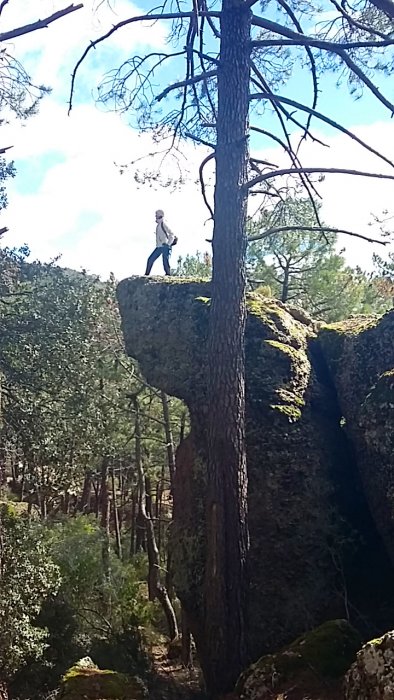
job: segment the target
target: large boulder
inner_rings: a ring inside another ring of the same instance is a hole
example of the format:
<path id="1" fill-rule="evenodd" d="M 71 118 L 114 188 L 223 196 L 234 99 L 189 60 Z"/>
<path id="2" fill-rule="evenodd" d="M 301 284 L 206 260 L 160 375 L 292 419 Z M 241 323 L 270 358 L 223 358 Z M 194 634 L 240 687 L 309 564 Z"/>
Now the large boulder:
<path id="1" fill-rule="evenodd" d="M 67 671 L 62 680 L 60 691 L 60 697 L 64 700 L 144 700 L 147 696 L 146 688 L 140 679 L 110 670 L 100 670 L 92 661 L 89 657 L 85 657 Z"/>
<path id="2" fill-rule="evenodd" d="M 253 294 L 248 296 L 248 315 L 246 333 L 246 430 L 249 489 L 248 493 L 250 538 L 248 606 L 248 644 L 251 659 L 279 647 L 326 619 L 343 616 L 352 592 L 347 576 L 350 570 L 353 581 L 360 581 L 360 567 L 369 566 L 368 554 L 363 549 L 357 563 L 354 557 L 354 531 L 362 523 L 366 530 L 366 542 L 374 530 L 359 488 L 353 463 L 340 422 L 341 415 L 332 384 L 318 346 L 312 323 L 299 321 L 279 302 Z M 209 285 L 173 279 L 131 278 L 120 283 L 117 292 L 127 353 L 138 361 L 148 382 L 185 401 L 190 411 L 191 433 L 178 450 L 174 499 L 174 524 L 173 535 L 176 587 L 189 618 L 204 665 L 204 643 L 201 605 L 205 555 L 204 504 L 205 497 L 207 412 L 207 335 L 209 312 Z"/>
<path id="3" fill-rule="evenodd" d="M 390 631 L 380 638 L 367 642 L 358 653 L 355 661 L 346 675 L 344 687 L 344 700 L 392 700 L 394 696 L 394 632 Z"/>
<path id="4" fill-rule="evenodd" d="M 301 637 L 275 654 L 264 656 L 248 668 L 240 677 L 236 686 L 236 696 L 242 700 L 272 700 L 278 698 L 290 700 L 304 698 L 311 700 L 320 700 L 340 698 L 343 676 L 355 659 L 357 651 L 361 648 L 361 638 L 357 631 L 345 620 L 335 620 L 327 622 Z"/>
<path id="5" fill-rule="evenodd" d="M 320 332 L 319 340 L 334 382 L 343 419 L 343 426 L 354 447 L 358 469 L 361 476 L 365 495 L 375 522 L 394 563 L 394 310 L 381 318 L 357 318 L 330 326 Z"/>

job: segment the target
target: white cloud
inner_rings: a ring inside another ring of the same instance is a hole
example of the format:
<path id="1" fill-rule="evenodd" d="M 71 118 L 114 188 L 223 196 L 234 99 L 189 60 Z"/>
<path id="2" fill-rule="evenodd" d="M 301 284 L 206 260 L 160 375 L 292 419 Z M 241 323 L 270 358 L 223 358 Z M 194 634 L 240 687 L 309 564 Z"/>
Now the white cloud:
<path id="1" fill-rule="evenodd" d="M 106 2 L 100 6 L 100 13 L 92 19 L 87 5 L 83 23 L 79 11 L 44 30 L 14 41 L 18 51 L 41 50 L 37 71 L 42 71 L 41 79 L 48 83 L 48 74 L 55 85 L 54 93 L 43 101 L 39 114 L 24 125 L 14 123 L 2 127 L 2 144 L 15 144 L 12 154 L 20 176 L 8 186 L 10 205 L 3 214 L 1 224 L 11 228 L 6 240 L 10 245 L 28 242 L 34 256 L 46 259 L 62 253 L 62 264 L 106 275 L 112 270 L 118 277 L 141 273 L 154 244 L 154 210 L 159 207 L 166 210 L 168 222 L 181 239 L 173 257 L 210 248 L 205 241 L 211 234 L 211 225 L 205 223 L 208 215 L 196 182 L 198 165 L 206 150 L 185 144 L 182 168 L 190 177 L 182 189 L 173 190 L 169 187 L 138 185 L 128 170 L 121 176 L 115 164 L 134 161 L 139 157 L 162 149 L 162 144 L 155 144 L 148 135 L 140 136 L 114 114 L 101 112 L 92 104 L 77 103 L 69 118 L 58 100 L 65 90 L 63 83 L 66 68 L 70 74 L 74 58 L 87 43 L 119 18 L 139 12 L 128 0 L 118 0 L 114 7 L 119 16 L 114 17 Z M 393 202 L 394 182 L 328 174 L 319 187 L 323 200 L 323 217 L 327 224 L 368 234 L 372 231 L 368 226 L 371 212 L 378 213 Z M 383 172 L 387 167 L 343 135 L 334 134 L 329 140 L 330 149 L 306 142 L 303 147 L 302 162 L 306 166 L 341 167 Z M 394 159 L 393 125 L 390 121 L 356 128 L 358 135 Z M 142 28 L 114 36 L 117 50 L 129 53 L 140 41 L 162 46 L 164 39 L 163 30 L 157 24 L 150 28 L 144 39 Z M 8 22 L 14 27 L 37 18 L 37 2 L 24 0 L 9 6 Z M 348 258 L 355 264 L 368 265 L 374 247 L 347 237 L 340 242 L 346 246 Z M 29 194 L 23 193 L 24 168 L 33 180 L 27 165 L 36 163 L 40 156 L 36 192 L 33 182 L 29 183 Z M 44 16 L 65 4 L 59 0 L 42 0 L 39 15 Z M 177 175 L 176 162 L 167 159 L 160 168 L 163 179 Z M 264 151 L 264 157 L 280 164 L 284 162 L 278 150 Z M 55 151 L 63 157 L 55 163 L 49 159 Z M 99 0 L 89 0 L 97 6 Z M 158 262 L 155 271 L 161 272 Z"/>

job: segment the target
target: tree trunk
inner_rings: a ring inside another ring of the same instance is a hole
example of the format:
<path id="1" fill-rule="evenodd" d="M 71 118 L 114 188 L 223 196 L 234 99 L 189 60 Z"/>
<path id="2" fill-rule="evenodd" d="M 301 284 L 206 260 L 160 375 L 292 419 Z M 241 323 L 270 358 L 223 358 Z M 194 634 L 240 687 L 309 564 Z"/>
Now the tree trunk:
<path id="1" fill-rule="evenodd" d="M 136 519 L 137 497 L 137 491 L 135 488 L 132 493 L 131 516 L 130 544 L 130 556 L 131 560 L 135 555 L 136 551 Z"/>
<path id="2" fill-rule="evenodd" d="M 191 631 L 188 622 L 186 613 L 182 605 L 181 607 L 181 622 L 182 644 L 182 649 L 181 654 L 182 664 L 187 668 L 192 668 L 193 664 L 191 649 Z"/>
<path id="3" fill-rule="evenodd" d="M 104 580 L 103 593 L 103 602 L 107 612 L 110 608 L 110 597 L 109 586 L 111 573 L 110 566 L 110 506 L 108 494 L 108 486 L 107 482 L 108 476 L 108 459 L 105 455 L 102 460 L 101 474 L 100 477 L 101 482 L 100 487 L 100 523 L 102 530 L 102 559 Z"/>
<path id="4" fill-rule="evenodd" d="M 289 293 L 289 289 L 290 275 L 289 266 L 287 265 L 284 271 L 284 278 L 282 284 L 281 302 L 286 303 L 288 299 Z"/>
<path id="5" fill-rule="evenodd" d="M 168 397 L 164 391 L 161 391 L 161 398 L 163 410 L 163 416 L 164 422 L 166 443 L 168 467 L 169 471 L 171 488 L 172 493 L 174 479 L 175 469 L 175 454 L 173 438 L 170 417 Z"/>
<path id="6" fill-rule="evenodd" d="M 121 530 L 116 495 L 116 483 L 115 478 L 114 467 L 113 466 L 111 472 L 112 494 L 112 500 L 114 519 L 115 534 L 116 548 L 116 552 L 120 560 L 122 560 L 122 553 Z"/>
<path id="7" fill-rule="evenodd" d="M 245 293 L 246 211 L 247 199 L 246 188 L 248 157 L 249 67 L 251 16 L 250 10 L 243 0 L 223 0 L 221 22 L 221 50 L 218 71 L 218 101 L 214 232 L 213 237 L 213 273 L 208 345 L 208 380 L 209 402 L 208 441 L 207 546 L 206 575 L 204 595 L 205 645 L 201 659 L 208 692 L 214 696 L 231 691 L 246 661 L 244 607 L 245 573 L 248 544 L 247 513 L 247 481 L 245 443 L 245 380 L 244 337 L 246 316 Z"/>
<path id="8" fill-rule="evenodd" d="M 108 511 L 109 507 L 108 498 L 108 486 L 107 482 L 108 478 L 108 459 L 105 455 L 102 460 L 101 472 L 100 477 L 100 487 L 99 506 L 101 517 L 101 526 L 106 529 L 106 524 L 108 520 Z"/>
<path id="9" fill-rule="evenodd" d="M 80 512 L 85 513 L 90 512 L 90 503 L 92 484 L 92 478 L 91 473 L 89 470 L 85 472 L 83 487 L 79 508 Z"/>
<path id="10" fill-rule="evenodd" d="M 140 513 L 145 523 L 148 560 L 148 586 L 149 600 L 158 599 L 164 612 L 167 621 L 170 639 L 172 641 L 178 637 L 178 627 L 175 613 L 167 592 L 160 580 L 160 556 L 156 541 L 154 527 L 152 519 L 146 506 L 146 479 L 143 467 L 141 449 L 141 431 L 140 426 L 138 397 L 134 399 L 135 418 L 135 448 L 136 465 L 138 473 L 140 496 Z"/>

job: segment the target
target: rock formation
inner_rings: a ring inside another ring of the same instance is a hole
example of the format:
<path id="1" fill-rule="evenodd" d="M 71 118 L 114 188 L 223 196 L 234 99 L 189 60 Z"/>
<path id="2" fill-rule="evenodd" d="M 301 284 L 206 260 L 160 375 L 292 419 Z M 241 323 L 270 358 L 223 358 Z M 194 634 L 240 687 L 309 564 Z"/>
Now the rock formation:
<path id="1" fill-rule="evenodd" d="M 248 640 L 251 659 L 282 646 L 313 626 L 333 617 L 343 617 L 360 609 L 363 616 L 371 611 L 363 607 L 374 586 L 361 572 L 378 567 L 385 567 L 385 580 L 393 582 L 392 573 L 374 526 L 361 488 L 352 448 L 341 419 L 344 415 L 353 427 L 352 437 L 362 430 L 355 407 L 348 412 L 346 406 L 352 404 L 352 383 L 363 369 L 340 354 L 348 353 L 346 332 L 338 342 L 336 330 L 325 332 L 322 351 L 313 323 L 298 320 L 279 302 L 253 294 L 248 297 L 248 317 L 246 333 L 246 428 L 249 489 L 249 522 L 251 545 L 249 562 L 250 582 L 248 593 Z M 131 278 L 120 283 L 117 291 L 127 352 L 139 362 L 141 370 L 149 383 L 185 401 L 190 411 L 191 433 L 178 449 L 174 495 L 174 525 L 173 538 L 176 588 L 189 617 L 203 664 L 204 647 L 201 626 L 201 600 L 204 571 L 204 490 L 206 467 L 206 427 L 208 422 L 206 395 L 206 343 L 209 308 L 209 285 L 177 279 Z M 367 391 L 355 386 L 353 403 L 363 401 L 362 420 L 367 421 L 374 397 L 370 398 L 372 384 L 381 397 L 391 380 L 389 374 L 381 379 L 381 390 L 376 383 L 381 373 L 389 369 L 385 361 L 374 370 L 374 360 L 371 353 L 368 379 L 359 381 Z M 347 365 L 354 368 L 345 399 L 336 400 Z M 378 449 L 376 432 L 371 431 L 368 440 L 369 450 Z"/>
<path id="2" fill-rule="evenodd" d="M 345 620 L 335 620 L 327 622 L 296 640 L 276 654 L 264 656 L 246 670 L 239 679 L 235 691 L 236 696 L 241 700 L 263 700 L 307 698 L 309 700 L 322 700 L 342 697 L 341 689 L 344 675 L 354 661 L 361 645 L 360 634 Z M 359 700 L 360 696 L 354 696 L 354 700 Z"/>
<path id="3" fill-rule="evenodd" d="M 357 653 L 357 657 L 345 677 L 344 690 L 344 700 L 388 700 L 394 697 L 394 631 L 387 633 L 380 638 L 370 641 Z"/>

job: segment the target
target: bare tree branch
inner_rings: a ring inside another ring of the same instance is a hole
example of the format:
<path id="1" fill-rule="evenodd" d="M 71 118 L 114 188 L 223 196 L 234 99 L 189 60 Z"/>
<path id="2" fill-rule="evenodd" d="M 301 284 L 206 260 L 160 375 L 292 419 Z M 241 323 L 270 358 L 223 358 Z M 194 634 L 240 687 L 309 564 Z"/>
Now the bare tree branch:
<path id="1" fill-rule="evenodd" d="M 294 100 L 268 92 L 263 92 L 261 93 L 255 93 L 250 95 L 250 99 L 253 100 L 266 99 L 272 101 L 287 104 L 306 112 L 311 112 L 312 110 L 314 116 L 350 137 L 366 149 L 393 167 L 394 167 L 394 163 L 388 158 L 358 137 L 354 133 L 342 126 L 337 122 L 331 119 L 323 114 L 304 105 Z"/>
<path id="2" fill-rule="evenodd" d="M 0 17 L 1 15 L 2 14 L 3 10 L 7 4 L 8 4 L 9 0 L 2 0 L 2 1 L 0 5 Z"/>
<path id="3" fill-rule="evenodd" d="M 387 35 L 375 28 L 366 25 L 356 19 L 349 14 L 342 5 L 341 5 L 335 0 L 330 0 L 331 4 L 334 6 L 344 19 L 348 22 L 349 26 L 354 27 L 370 34 L 381 37 L 382 39 L 386 39 Z"/>
<path id="4" fill-rule="evenodd" d="M 373 5 L 382 12 L 386 14 L 390 19 L 394 20 L 394 2 L 391 1 L 393 0 L 370 0 Z"/>
<path id="5" fill-rule="evenodd" d="M 313 54 L 309 46 L 305 45 L 305 49 L 309 59 L 312 77 L 313 93 L 312 109 L 316 108 L 318 96 L 318 86 L 316 65 Z M 292 9 L 285 0 L 278 0 L 279 3 L 291 19 L 299 33 L 304 34 L 301 25 Z M 298 151 L 302 142 L 306 137 L 310 129 L 312 114 L 309 114 L 304 131 L 299 143 L 297 151 Z"/>
<path id="6" fill-rule="evenodd" d="M 313 167 L 305 167 L 300 168 L 284 168 L 261 175 L 255 178 L 244 185 L 248 189 L 249 189 L 259 183 L 270 179 L 276 177 L 287 175 L 296 175 L 308 173 L 320 173 L 343 174 L 373 178 L 394 180 L 394 174 L 392 175 L 354 170 L 341 168 Z"/>
<path id="7" fill-rule="evenodd" d="M 377 41 L 371 40 L 337 43 L 313 38 L 306 35 L 299 34 L 298 38 L 267 39 L 253 40 L 251 43 L 252 48 L 258 49 L 273 46 L 307 46 L 323 50 L 334 53 L 338 53 L 341 49 L 345 50 L 371 48 L 383 48 L 394 45 L 394 36 L 392 39 L 388 38 Z"/>
<path id="8" fill-rule="evenodd" d="M 58 11 L 42 20 L 37 20 L 36 22 L 16 28 L 0 34 L 0 43 L 17 37 L 46 27 L 47 29 L 48 25 L 73 12 L 82 8 L 83 4 L 81 3 L 77 5 L 73 4 L 63 9 Z"/>
<path id="9" fill-rule="evenodd" d="M 206 194 L 206 189 L 204 180 L 203 175 L 203 171 L 206 164 L 215 157 L 215 153 L 211 153 L 204 159 L 200 165 L 199 170 L 199 177 L 201 189 L 202 196 L 205 204 L 210 214 L 210 218 L 214 221 L 214 212 L 211 206 L 208 201 Z"/>
<path id="10" fill-rule="evenodd" d="M 263 233 L 254 235 L 247 238 L 247 243 L 264 239 L 265 239 L 278 233 L 293 231 L 304 231 L 332 233 L 339 234 L 343 234 L 359 238 L 370 243 L 377 243 L 384 246 L 387 245 L 388 241 L 384 241 L 379 239 L 371 238 L 362 234 L 343 229 L 321 226 L 322 227 L 294 225 L 295 226 L 286 226 L 274 227 L 269 229 Z"/>
<path id="11" fill-rule="evenodd" d="M 211 70 L 193 77 L 174 83 L 166 88 L 155 98 L 158 103 L 172 91 L 183 87 L 187 87 L 216 76 L 217 74 L 217 70 Z"/>
<path id="12" fill-rule="evenodd" d="M 79 68 L 91 50 L 96 48 L 96 46 L 111 36 L 117 31 L 122 28 L 136 22 L 194 18 L 195 12 L 171 12 L 169 13 L 154 13 L 135 16 L 122 21 L 116 24 L 108 31 L 89 44 L 76 64 L 72 73 L 70 92 L 68 114 L 72 109 L 72 104 L 76 78 L 77 73 Z M 210 18 L 220 18 L 221 12 L 208 12 L 202 11 L 199 16 L 206 16 Z"/>

